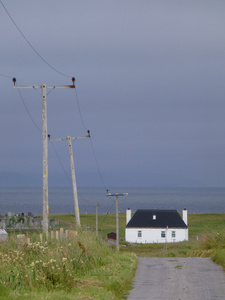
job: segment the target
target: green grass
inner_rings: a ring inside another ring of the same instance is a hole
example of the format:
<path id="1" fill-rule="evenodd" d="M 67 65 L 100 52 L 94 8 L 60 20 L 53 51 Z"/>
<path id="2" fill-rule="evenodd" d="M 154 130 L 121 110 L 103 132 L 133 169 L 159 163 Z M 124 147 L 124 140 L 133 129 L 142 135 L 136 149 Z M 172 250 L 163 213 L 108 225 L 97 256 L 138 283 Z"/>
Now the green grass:
<path id="1" fill-rule="evenodd" d="M 0 243 L 0 299 L 108 299 L 120 299 L 130 289 L 137 265 L 137 256 L 174 257 L 182 257 L 195 256 L 208 257 L 225 268 L 225 214 L 194 214 L 188 216 L 189 234 L 189 241 L 180 243 L 156 244 L 129 244 L 124 241 L 126 216 L 124 212 L 119 215 L 120 235 L 120 253 L 115 252 L 115 245 L 108 246 L 106 237 L 109 232 L 116 231 L 116 219 L 114 214 L 98 216 L 99 228 L 97 238 L 95 234 L 96 218 L 94 214 L 81 214 L 82 229 L 78 229 L 78 236 L 69 242 L 50 241 L 42 244 L 38 243 L 38 236 L 33 235 L 31 239 L 32 244 L 25 247 L 16 240 L 11 233 L 9 243 Z M 75 228 L 75 217 L 73 214 L 49 216 L 62 222 L 65 227 Z M 53 272 L 54 268 L 58 268 L 58 271 Z M 80 241 L 84 248 L 78 245 Z"/>
<path id="2" fill-rule="evenodd" d="M 131 253 L 119 253 L 110 248 L 101 238 L 97 238 L 93 232 L 84 230 L 80 230 L 76 238 L 69 240 L 59 241 L 55 240 L 42 243 L 38 241 L 38 235 L 31 235 L 31 244 L 25 244 L 18 241 L 15 236 L 11 234 L 8 242 L 0 243 L 0 299 L 86 299 L 121 299 L 124 293 L 130 289 L 132 280 L 137 266 L 137 259 L 135 255 Z"/>
<path id="3" fill-rule="evenodd" d="M 131 252 L 139 256 L 175 257 L 182 256 L 184 257 L 196 255 L 209 255 L 212 251 L 207 251 L 203 245 L 202 241 L 205 240 L 205 236 L 214 235 L 225 230 L 225 214 L 220 213 L 218 214 L 192 214 L 188 215 L 189 237 L 189 241 L 187 242 L 166 244 L 133 244 L 131 245 L 125 242 L 125 231 L 126 217 L 125 213 L 119 213 L 119 224 L 120 228 L 119 233 L 120 238 L 121 252 Z M 105 238 L 110 231 L 116 231 L 116 221 L 115 214 L 111 214 L 107 215 L 98 215 L 99 235 Z M 81 224 L 86 227 L 95 229 L 96 223 L 96 216 L 93 214 L 81 215 Z M 69 215 L 54 215 L 55 219 L 59 219 L 64 220 L 67 225 L 74 224 L 75 216 L 71 214 Z"/>

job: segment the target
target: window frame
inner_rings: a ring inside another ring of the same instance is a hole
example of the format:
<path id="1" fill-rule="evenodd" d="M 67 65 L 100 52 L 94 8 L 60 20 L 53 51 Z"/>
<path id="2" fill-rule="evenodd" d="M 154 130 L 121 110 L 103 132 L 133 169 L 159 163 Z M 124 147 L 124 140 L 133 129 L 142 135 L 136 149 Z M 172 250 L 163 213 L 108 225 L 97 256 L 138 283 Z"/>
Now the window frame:
<path id="1" fill-rule="evenodd" d="M 138 238 L 142 238 L 142 230 L 138 230 L 137 232 L 137 236 Z"/>
<path id="2" fill-rule="evenodd" d="M 162 231 L 161 232 L 161 238 L 166 238 L 166 231 L 164 230 Z"/>

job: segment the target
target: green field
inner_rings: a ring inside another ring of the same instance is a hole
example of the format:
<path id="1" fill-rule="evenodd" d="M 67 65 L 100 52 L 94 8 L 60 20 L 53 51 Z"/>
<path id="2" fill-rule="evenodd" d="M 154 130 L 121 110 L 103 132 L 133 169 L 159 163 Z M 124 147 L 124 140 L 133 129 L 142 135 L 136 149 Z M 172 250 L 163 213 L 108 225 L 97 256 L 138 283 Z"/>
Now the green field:
<path id="1" fill-rule="evenodd" d="M 109 245 L 106 237 L 109 232 L 116 231 L 116 219 L 114 214 L 98 215 L 98 236 L 96 236 L 96 216 L 92 214 L 81 214 L 81 229 L 75 228 L 75 216 L 71 214 L 53 215 L 49 217 L 62 222 L 60 226 L 77 230 L 77 235 L 69 240 L 51 240 L 40 242 L 38 233 L 30 235 L 30 244 L 20 243 L 14 234 L 10 234 L 8 242 L 0 243 L 0 299 L 122 299 L 123 295 L 130 289 L 137 265 L 137 256 L 154 256 L 161 257 L 196 256 L 209 257 L 225 268 L 225 214 L 194 214 L 188 216 L 189 234 L 189 241 L 180 243 L 156 244 L 143 245 L 126 243 L 124 239 L 125 235 L 125 213 L 119 215 L 120 235 L 120 253 L 115 250 L 115 242 Z"/>

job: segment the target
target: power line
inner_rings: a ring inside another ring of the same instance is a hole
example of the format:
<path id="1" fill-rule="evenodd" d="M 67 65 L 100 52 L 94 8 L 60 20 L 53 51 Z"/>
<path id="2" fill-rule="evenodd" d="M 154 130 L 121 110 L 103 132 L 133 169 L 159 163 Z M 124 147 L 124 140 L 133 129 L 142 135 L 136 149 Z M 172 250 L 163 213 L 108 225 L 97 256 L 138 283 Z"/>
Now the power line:
<path id="1" fill-rule="evenodd" d="M 86 131 L 88 130 L 85 124 L 81 111 L 79 101 L 77 91 L 75 87 L 75 92 L 76 96 L 78 109 L 81 121 L 83 126 Z"/>
<path id="2" fill-rule="evenodd" d="M 0 76 L 7 78 L 11 78 L 10 79 L 13 77 L 3 74 L 0 73 Z M 1 1 L 2 0 L 0 0 L 0 1 Z"/>
<path id="3" fill-rule="evenodd" d="M 104 222 L 106 218 L 109 214 L 108 214 L 112 209 L 112 208 L 114 205 L 116 201 L 117 200 L 114 200 L 112 206 L 111 204 L 110 208 L 105 215 L 105 216 L 99 225 L 100 228 Z"/>
<path id="4" fill-rule="evenodd" d="M 66 170 L 64 167 L 64 166 L 55 147 L 54 145 L 55 144 L 51 142 L 51 144 L 53 148 L 57 158 L 62 169 L 65 175 L 68 180 L 68 181 L 70 184 L 71 186 L 72 184 L 72 183 L 71 179 Z M 78 194 L 81 199 L 89 204 L 93 204 L 91 203 L 87 200 L 79 193 Z"/>
<path id="5" fill-rule="evenodd" d="M 66 77 L 70 77 L 72 76 L 63 73 L 55 68 L 44 59 L 38 52 L 34 47 L 29 41 L 23 33 L 12 17 L 9 12 L 4 5 L 1 0 L 0 1 L 0 2 L 2 5 L 2 6 L 9 17 L 21 35 L 27 43 L 40 59 L 53 70 L 59 74 L 60 74 Z"/>
<path id="6" fill-rule="evenodd" d="M 58 154 L 54 145 L 55 144 L 51 142 L 51 144 L 53 148 L 57 158 L 61 166 L 63 171 L 64 171 L 64 173 L 70 184 L 72 184 L 72 182 L 65 168 L 64 167 L 62 162 Z"/>
<path id="7" fill-rule="evenodd" d="M 97 159 L 95 153 L 92 140 L 91 138 L 90 140 L 92 151 L 96 165 L 100 179 L 103 186 L 106 191 L 107 189 L 107 188 L 105 184 L 100 170 Z"/>
<path id="8" fill-rule="evenodd" d="M 32 122 L 39 132 L 43 132 L 42 131 L 38 126 L 34 120 L 27 106 L 26 105 L 21 93 L 19 89 L 18 88 L 18 92 L 22 101 L 23 104 Z"/>
<path id="9" fill-rule="evenodd" d="M 92 138 L 90 138 L 91 146 L 92 151 L 96 165 L 100 179 L 103 186 L 106 191 L 107 189 L 103 179 L 99 166 L 96 156 L 92 140 Z M 87 128 L 84 121 L 81 111 L 80 104 L 79 105 L 79 100 L 76 88 L 75 87 L 75 92 L 77 101 L 78 109 L 81 121 L 83 126 L 86 131 L 87 129 Z"/>

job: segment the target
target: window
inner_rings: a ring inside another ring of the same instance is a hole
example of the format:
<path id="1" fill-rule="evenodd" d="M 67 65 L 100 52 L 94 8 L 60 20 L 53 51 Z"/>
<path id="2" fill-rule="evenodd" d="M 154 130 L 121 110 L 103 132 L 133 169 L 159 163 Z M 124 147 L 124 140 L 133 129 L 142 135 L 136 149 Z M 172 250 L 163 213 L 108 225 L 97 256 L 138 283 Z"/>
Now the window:
<path id="1" fill-rule="evenodd" d="M 175 238 L 176 236 L 176 231 L 172 231 L 171 236 L 172 234 L 172 238 Z"/>
<path id="2" fill-rule="evenodd" d="M 138 231 L 138 237 L 142 237 L 142 231 Z"/>
<path id="3" fill-rule="evenodd" d="M 165 231 L 161 231 L 161 238 L 165 238 L 166 236 L 166 232 Z"/>

